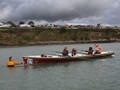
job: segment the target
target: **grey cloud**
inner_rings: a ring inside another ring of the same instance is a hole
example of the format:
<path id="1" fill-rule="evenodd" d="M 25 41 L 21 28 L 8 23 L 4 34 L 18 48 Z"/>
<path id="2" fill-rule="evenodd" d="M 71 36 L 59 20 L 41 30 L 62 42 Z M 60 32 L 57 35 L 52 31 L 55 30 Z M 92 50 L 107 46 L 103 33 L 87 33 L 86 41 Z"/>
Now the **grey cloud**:
<path id="1" fill-rule="evenodd" d="M 38 21 L 43 20 L 52 22 L 55 21 L 59 21 L 59 20 L 63 21 L 67 21 L 77 19 L 81 20 L 82 19 L 86 18 L 88 19 L 92 17 L 99 17 L 103 15 L 107 15 L 107 11 L 112 8 L 112 3 L 113 5 L 114 0 L 1 0 L 0 7 L 0 20 L 12 20 L 16 21 L 23 20 L 34 20 Z M 114 13 L 116 15 L 118 15 L 115 11 Z M 120 0 L 119 0 L 116 2 L 120 1 Z M 112 13 L 113 13 L 113 12 L 111 9 Z M 111 12 L 109 12 L 110 13 L 111 15 Z M 113 10 L 115 10 L 114 8 Z"/>

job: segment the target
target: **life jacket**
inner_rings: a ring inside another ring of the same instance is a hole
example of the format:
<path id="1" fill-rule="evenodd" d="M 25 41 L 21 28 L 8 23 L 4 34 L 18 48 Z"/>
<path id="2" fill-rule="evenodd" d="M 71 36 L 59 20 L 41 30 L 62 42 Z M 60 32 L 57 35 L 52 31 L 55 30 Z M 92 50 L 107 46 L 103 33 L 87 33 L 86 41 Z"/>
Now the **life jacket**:
<path id="1" fill-rule="evenodd" d="M 73 48 L 72 51 L 72 56 L 76 55 L 77 52 L 76 49 Z"/>
<path id="2" fill-rule="evenodd" d="M 7 64 L 8 67 L 14 67 L 15 66 L 15 62 L 13 61 L 8 61 Z"/>
<path id="3" fill-rule="evenodd" d="M 64 49 L 62 53 L 64 57 L 65 56 L 68 56 L 68 52 L 69 53 L 67 49 Z"/>
<path id="4" fill-rule="evenodd" d="M 102 48 L 99 46 L 98 45 L 97 50 L 99 53 L 102 52 Z"/>
<path id="5" fill-rule="evenodd" d="M 13 60 L 9 61 L 7 63 L 8 68 L 9 67 L 14 67 L 15 65 L 19 65 L 20 63 Z"/>
<path id="6" fill-rule="evenodd" d="M 93 50 L 89 50 L 88 53 L 89 54 L 93 54 Z"/>

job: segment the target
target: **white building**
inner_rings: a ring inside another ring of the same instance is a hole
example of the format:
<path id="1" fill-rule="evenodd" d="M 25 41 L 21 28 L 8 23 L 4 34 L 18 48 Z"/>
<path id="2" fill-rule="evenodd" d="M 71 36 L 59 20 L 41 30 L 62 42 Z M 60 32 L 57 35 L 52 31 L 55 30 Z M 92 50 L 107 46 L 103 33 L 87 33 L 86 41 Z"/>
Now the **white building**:
<path id="1" fill-rule="evenodd" d="M 103 28 L 112 27 L 111 25 L 107 24 L 97 24 L 98 29 L 99 28 Z"/>
<path id="2" fill-rule="evenodd" d="M 26 24 L 21 24 L 20 27 L 32 27 L 30 25 Z"/>
<path id="3" fill-rule="evenodd" d="M 10 27 L 12 25 L 8 24 L 4 24 L 0 22 L 0 27 Z"/>

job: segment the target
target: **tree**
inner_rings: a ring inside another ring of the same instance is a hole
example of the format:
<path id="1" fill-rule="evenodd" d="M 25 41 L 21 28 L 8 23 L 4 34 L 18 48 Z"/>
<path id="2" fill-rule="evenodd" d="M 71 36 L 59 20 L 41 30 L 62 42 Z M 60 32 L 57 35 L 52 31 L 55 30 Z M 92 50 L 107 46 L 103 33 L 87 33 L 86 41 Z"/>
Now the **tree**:
<path id="1" fill-rule="evenodd" d="M 19 24 L 20 25 L 25 24 L 25 22 L 24 21 L 20 21 Z"/>
<path id="2" fill-rule="evenodd" d="M 32 27 L 34 27 L 34 22 L 33 21 L 29 21 L 28 24 L 29 25 Z"/>
<path id="3" fill-rule="evenodd" d="M 15 23 L 11 21 L 7 21 L 6 24 L 10 24 L 12 28 L 13 27 L 16 27 L 16 24 Z"/>

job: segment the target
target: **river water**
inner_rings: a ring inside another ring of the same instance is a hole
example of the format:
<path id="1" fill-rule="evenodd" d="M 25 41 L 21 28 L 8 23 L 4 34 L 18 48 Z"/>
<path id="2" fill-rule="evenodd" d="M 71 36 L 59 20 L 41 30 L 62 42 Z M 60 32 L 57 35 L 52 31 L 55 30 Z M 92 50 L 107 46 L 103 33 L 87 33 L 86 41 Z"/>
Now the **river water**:
<path id="1" fill-rule="evenodd" d="M 103 44 L 99 44 L 102 46 L 103 50 L 112 50 L 115 52 L 115 56 L 113 57 L 108 58 L 85 61 L 69 62 L 41 64 L 40 65 L 26 66 L 22 65 L 11 68 L 6 67 L 6 63 L 9 57 L 9 56 L 13 56 L 13 59 L 17 61 L 22 62 L 22 56 L 27 55 L 39 55 L 43 53 L 48 53 L 46 54 L 55 53 L 52 51 L 62 51 L 62 50 L 66 45 L 70 51 L 73 46 L 75 46 L 81 50 L 86 50 L 90 46 L 95 47 L 94 44 L 79 44 L 51 45 L 30 46 L 20 47 L 1 47 L 0 50 L 0 90 L 120 90 L 120 49 L 119 45 L 120 43 L 101 43 Z"/>

